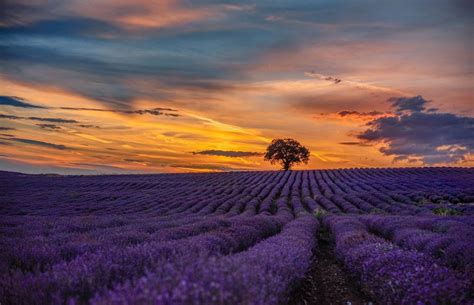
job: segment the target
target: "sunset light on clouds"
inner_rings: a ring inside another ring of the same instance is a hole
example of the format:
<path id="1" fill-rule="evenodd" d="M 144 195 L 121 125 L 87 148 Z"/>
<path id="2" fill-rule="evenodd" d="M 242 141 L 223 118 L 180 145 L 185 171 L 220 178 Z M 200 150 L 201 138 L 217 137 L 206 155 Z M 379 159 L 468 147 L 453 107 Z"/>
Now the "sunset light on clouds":
<path id="1" fill-rule="evenodd" d="M 460 0 L 372 1 L 149 1 L 113 0 L 19 1 L 5 0 L 0 9 L 0 169 L 20 172 L 82 174 L 255 170 L 276 169 L 262 159 L 263 152 L 274 137 L 293 137 L 309 148 L 312 156 L 308 164 L 296 168 L 399 167 L 433 165 L 446 166 L 474 166 L 473 47 L 473 6 L 471 1 Z"/>

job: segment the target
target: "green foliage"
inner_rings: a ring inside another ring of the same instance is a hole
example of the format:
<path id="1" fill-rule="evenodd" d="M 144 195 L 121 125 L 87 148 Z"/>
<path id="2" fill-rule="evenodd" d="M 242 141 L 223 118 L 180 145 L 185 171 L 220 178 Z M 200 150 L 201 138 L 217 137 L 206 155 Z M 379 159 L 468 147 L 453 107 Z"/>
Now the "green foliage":
<path id="1" fill-rule="evenodd" d="M 438 207 L 433 210 L 433 213 L 437 215 L 446 216 L 455 216 L 462 215 L 462 212 L 458 211 L 458 210 L 447 207 Z"/>
<path id="2" fill-rule="evenodd" d="M 369 213 L 371 214 L 380 215 L 385 214 L 387 213 L 383 210 L 378 208 L 374 208 L 372 209 L 371 209 Z"/>
<path id="3" fill-rule="evenodd" d="M 324 217 L 324 216 L 328 214 L 327 213 L 326 211 L 320 208 L 316 208 L 313 212 L 313 214 L 316 218 L 320 219 Z"/>
<path id="4" fill-rule="evenodd" d="M 281 164 L 282 168 L 285 170 L 289 170 L 294 164 L 303 163 L 307 164 L 310 155 L 310 151 L 306 147 L 302 146 L 299 142 L 293 139 L 289 138 L 283 139 L 274 139 L 271 144 L 267 147 L 267 151 L 263 159 L 273 164 L 277 162 Z"/>

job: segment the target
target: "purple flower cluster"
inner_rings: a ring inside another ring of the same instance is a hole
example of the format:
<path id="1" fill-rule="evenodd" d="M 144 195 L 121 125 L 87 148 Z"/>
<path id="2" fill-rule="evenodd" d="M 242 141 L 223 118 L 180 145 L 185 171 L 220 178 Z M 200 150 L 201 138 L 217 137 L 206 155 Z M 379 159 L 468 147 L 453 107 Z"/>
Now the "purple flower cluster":
<path id="1" fill-rule="evenodd" d="M 163 269 L 158 272 L 149 273 L 140 279 L 117 286 L 105 294 L 94 299 L 92 304 L 206 304 L 280 304 L 288 299 L 288 290 L 303 277 L 311 262 L 312 250 L 315 244 L 314 236 L 318 226 L 316 219 L 310 216 L 303 216 L 286 224 L 280 234 L 270 237 L 244 252 L 210 259 L 206 257 L 197 257 L 191 261 Z"/>
<path id="2" fill-rule="evenodd" d="M 380 303 L 385 304 L 471 304 L 474 299 L 467 275 L 439 265 L 434 259 L 427 255 L 413 250 L 405 250 L 382 238 L 374 235 L 369 232 L 363 222 L 354 217 L 340 217 L 330 216 L 325 219 L 326 225 L 330 228 L 334 236 L 336 244 L 336 254 L 344 263 L 347 269 L 359 279 L 363 286 L 364 290 Z"/>
<path id="3" fill-rule="evenodd" d="M 438 259 L 442 263 L 461 272 L 471 275 L 471 279 L 474 279 L 474 218 L 470 217 L 441 217 L 431 216 L 419 217 L 407 216 L 403 217 L 397 216 L 387 216 L 385 217 L 361 217 L 360 220 L 367 225 L 368 229 L 372 232 L 387 239 L 401 247 L 407 249 L 413 249 L 425 253 Z"/>
<path id="4" fill-rule="evenodd" d="M 126 175 L 116 176 L 65 176 L 0 173 L 0 304 L 8 304 L 242 304 L 286 304 L 291 293 L 308 270 L 317 247 L 318 218 L 322 217 L 330 228 L 336 241 L 336 254 L 346 265 L 348 272 L 356 276 L 378 303 L 400 304 L 414 302 L 425 304 L 449 303 L 449 299 L 461 304 L 470 298 L 465 285 L 473 285 L 473 234 L 474 170 L 459 168 L 419 168 L 415 169 L 360 169 L 272 172 L 240 172 L 209 174 Z M 465 216 L 434 216 L 438 207 L 459 212 Z"/>

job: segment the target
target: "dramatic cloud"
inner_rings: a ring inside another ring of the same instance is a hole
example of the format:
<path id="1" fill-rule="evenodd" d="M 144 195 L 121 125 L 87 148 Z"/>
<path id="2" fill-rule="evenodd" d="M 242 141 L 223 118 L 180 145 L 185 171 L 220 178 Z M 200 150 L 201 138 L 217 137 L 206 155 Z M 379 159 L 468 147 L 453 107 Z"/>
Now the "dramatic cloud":
<path id="1" fill-rule="evenodd" d="M 9 106 L 24 108 L 39 108 L 44 109 L 45 107 L 35 105 L 25 102 L 25 100 L 19 97 L 13 96 L 0 96 L 0 105 L 4 105 Z"/>
<path id="2" fill-rule="evenodd" d="M 262 153 L 254 152 L 236 151 L 232 151 L 212 150 L 203 150 L 205 151 L 193 152 L 193 154 L 194 154 L 217 156 L 234 157 L 232 158 L 239 157 L 243 157 L 258 156 L 262 155 Z"/>
<path id="3" fill-rule="evenodd" d="M 448 113 L 424 112 L 426 101 L 420 96 L 409 98 L 394 98 L 389 100 L 399 114 L 395 116 L 378 118 L 366 124 L 371 127 L 356 136 L 361 140 L 370 143 L 382 143 L 386 144 L 380 150 L 383 154 L 394 157 L 394 161 L 407 160 L 411 162 L 418 160 L 426 164 L 458 162 L 465 160 L 466 154 L 472 153 L 474 149 L 474 118 Z"/>
<path id="4" fill-rule="evenodd" d="M 48 152 L 23 143 L 5 140 L 12 146 L 2 146 L 2 154 L 15 158 L 21 153 L 23 161 L 58 168 L 74 167 L 71 162 L 89 164 L 92 172 L 98 154 L 103 157 L 98 164 L 122 164 L 126 167 L 168 172 L 191 171 L 190 166 L 197 166 L 196 171 L 229 166 L 238 168 L 269 169 L 273 167 L 251 152 L 261 152 L 273 137 L 290 136 L 319 150 L 307 168 L 324 168 L 339 167 L 345 159 L 353 166 L 390 166 L 391 160 L 376 150 L 381 146 L 346 136 L 351 130 L 374 129 L 375 125 L 360 129 L 361 124 L 381 118 L 417 114 L 440 114 L 436 108 L 472 116 L 472 55 L 466 43 L 472 35 L 472 4 L 465 0 L 351 1 L 193 1 L 97 0 L 92 2 L 81 0 L 6 0 L 0 3 L 0 97 L 0 126 L 18 128 L 14 136 L 85 148 L 80 154 L 70 154 L 69 150 Z M 414 97 L 416 92 L 436 98 L 436 106 Z M 442 156 L 461 147 L 437 147 Z M 129 158 L 146 160 L 146 166 L 122 161 Z M 346 156 L 325 157 L 336 151 L 345 151 Z M 467 155 L 464 165 L 472 166 L 474 159 Z M 420 157 L 410 156 L 404 163 L 417 161 Z M 201 154 L 210 148 L 224 150 Z M 364 151 L 363 157 L 349 150 Z"/>
<path id="5" fill-rule="evenodd" d="M 67 148 L 66 146 L 62 145 L 56 144 L 40 141 L 30 139 L 18 138 L 10 138 L 10 140 L 27 144 L 32 145 L 40 146 L 50 148 L 61 150 L 66 150 Z"/>

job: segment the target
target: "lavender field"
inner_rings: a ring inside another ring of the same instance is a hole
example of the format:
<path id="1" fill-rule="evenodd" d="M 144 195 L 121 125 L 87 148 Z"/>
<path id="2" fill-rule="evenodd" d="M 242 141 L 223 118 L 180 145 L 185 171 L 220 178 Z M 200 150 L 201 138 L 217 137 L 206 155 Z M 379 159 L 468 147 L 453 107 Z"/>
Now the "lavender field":
<path id="1" fill-rule="evenodd" d="M 474 304 L 474 168 L 408 168 L 404 169 L 365 169 L 243 172 L 186 174 L 91 176 L 30 175 L 0 172 L 0 304 L 9 304 L 151 304 L 331 304 L 331 294 L 339 293 L 329 285 L 332 275 L 323 269 L 315 273 L 315 264 L 322 259 L 321 248 L 326 238 L 326 259 L 333 259 L 344 275 L 358 299 L 344 299 L 345 303 L 402 304 Z"/>

